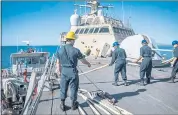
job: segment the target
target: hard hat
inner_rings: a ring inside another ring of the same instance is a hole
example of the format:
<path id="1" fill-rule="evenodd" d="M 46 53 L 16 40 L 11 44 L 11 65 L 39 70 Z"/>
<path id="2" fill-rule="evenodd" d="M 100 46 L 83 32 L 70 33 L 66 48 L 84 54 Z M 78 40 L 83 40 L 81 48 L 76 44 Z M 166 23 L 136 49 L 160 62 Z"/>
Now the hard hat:
<path id="1" fill-rule="evenodd" d="M 175 39 L 172 43 L 173 46 L 177 44 L 178 44 L 178 41 L 176 40 Z"/>
<path id="2" fill-rule="evenodd" d="M 144 38 L 144 40 L 142 40 L 142 45 L 143 43 L 147 43 L 147 42 Z"/>
<path id="3" fill-rule="evenodd" d="M 66 38 L 67 39 L 71 40 L 75 40 L 76 37 L 74 32 L 71 31 L 67 33 Z"/>
<path id="4" fill-rule="evenodd" d="M 120 44 L 118 42 L 114 42 L 113 44 L 113 48 L 115 46 L 117 46 Z"/>

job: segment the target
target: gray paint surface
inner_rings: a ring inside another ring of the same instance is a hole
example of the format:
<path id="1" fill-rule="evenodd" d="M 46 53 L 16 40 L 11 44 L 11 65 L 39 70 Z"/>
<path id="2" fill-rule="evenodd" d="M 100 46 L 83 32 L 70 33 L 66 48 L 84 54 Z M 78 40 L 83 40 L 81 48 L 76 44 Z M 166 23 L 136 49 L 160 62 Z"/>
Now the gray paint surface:
<path id="1" fill-rule="evenodd" d="M 144 86 L 140 86 L 139 83 L 139 67 L 137 66 L 133 66 L 127 65 L 127 75 L 130 86 L 124 86 L 120 74 L 119 77 L 119 82 L 120 86 L 113 86 L 112 83 L 114 79 L 114 66 L 103 68 L 103 69 L 86 74 L 88 78 L 96 84 L 98 88 L 109 93 L 118 100 L 118 101 L 117 105 L 122 108 L 134 114 L 178 114 L 178 89 L 177 91 L 178 83 L 178 79 L 175 79 L 176 83 L 170 83 L 168 78 L 170 77 L 171 72 L 171 68 L 169 68 L 159 69 L 154 68 L 152 72 L 152 77 L 155 79 L 151 79 L 151 84 Z M 39 104 L 36 115 L 37 114 L 51 114 L 52 97 L 51 92 L 43 92 L 43 94 L 41 98 L 41 102 Z M 101 66 L 110 62 L 110 58 L 108 59 L 99 59 L 95 60 L 87 59 L 93 64 L 91 68 L 89 68 L 79 63 L 80 66 L 79 66 L 82 70 L 84 72 L 91 69 Z M 52 114 L 65 114 L 65 112 L 62 112 L 59 107 L 60 101 L 59 93 L 59 89 L 58 89 L 54 91 Z M 83 75 L 81 76 L 80 77 L 80 88 L 85 89 L 89 91 L 94 91 L 98 89 Z M 82 98 L 78 96 L 78 100 L 81 106 L 87 114 L 93 114 L 92 110 L 90 109 L 88 105 Z M 79 114 L 78 110 L 73 111 L 69 109 L 71 104 L 70 102 L 70 98 L 68 97 L 66 101 L 66 105 L 68 106 L 69 110 L 66 111 L 67 114 Z M 100 62 L 100 64 L 97 63 Z"/>

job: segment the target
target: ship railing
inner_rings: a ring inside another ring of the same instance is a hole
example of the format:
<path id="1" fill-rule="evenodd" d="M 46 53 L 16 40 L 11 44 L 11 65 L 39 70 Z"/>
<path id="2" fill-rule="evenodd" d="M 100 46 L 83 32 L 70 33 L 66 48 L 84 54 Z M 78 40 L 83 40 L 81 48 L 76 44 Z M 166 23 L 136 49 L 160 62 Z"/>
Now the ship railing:
<path id="1" fill-rule="evenodd" d="M 9 68 L 3 69 L 1 71 L 1 78 L 7 78 L 13 75 L 12 68 L 10 66 Z"/>
<path id="2" fill-rule="evenodd" d="M 48 61 L 46 63 L 44 71 L 42 75 L 41 76 L 40 80 L 32 85 L 34 87 L 30 87 L 28 88 L 30 92 L 28 95 L 29 99 L 28 97 L 27 99 L 22 112 L 21 115 L 29 114 L 30 115 L 34 115 L 36 113 L 40 99 L 43 91 L 46 84 L 47 83 L 49 83 L 50 85 L 51 79 L 51 75 L 52 77 L 55 72 L 54 69 L 55 71 L 56 65 L 56 59 L 54 55 L 53 55 L 51 59 L 48 59 Z M 37 93 L 35 97 L 33 95 L 34 91 L 35 93 L 35 88 L 37 89 Z M 33 88 L 31 90 L 31 92 L 29 88 Z M 34 78 L 33 76 L 32 80 Z M 50 90 L 52 90 L 51 88 Z M 29 95 L 30 93 L 30 97 Z M 52 89 L 52 86 L 51 87 Z"/>
<path id="3" fill-rule="evenodd" d="M 40 67 L 38 68 L 33 68 L 32 70 L 35 72 L 44 72 L 45 71 L 45 67 Z"/>

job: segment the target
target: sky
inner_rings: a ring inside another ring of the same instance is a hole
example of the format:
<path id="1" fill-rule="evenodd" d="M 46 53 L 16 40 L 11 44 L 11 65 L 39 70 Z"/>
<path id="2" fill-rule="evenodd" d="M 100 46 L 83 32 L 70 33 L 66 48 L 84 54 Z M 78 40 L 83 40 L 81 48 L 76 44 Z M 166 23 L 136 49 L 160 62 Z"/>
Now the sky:
<path id="1" fill-rule="evenodd" d="M 66 2 L 56 1 L 54 2 L 50 1 L 42 2 L 22 1 L 16 2 L 8 1 L 10 2 L 2 2 L 2 46 L 13 45 L 26 45 L 21 41 L 27 40 L 31 41 L 31 45 L 58 45 L 59 41 L 60 33 L 62 32 L 66 32 L 70 30 L 70 17 L 74 12 L 75 8 L 73 4 L 83 4 L 86 2 Z M 178 40 L 178 2 L 155 2 L 151 1 L 143 2 L 145 1 L 140 2 L 128 1 L 123 2 L 124 6 L 124 14 L 122 11 L 122 2 L 119 1 L 115 2 L 102 2 L 101 5 L 105 5 L 110 4 L 114 6 L 114 8 L 107 11 L 109 15 L 115 18 L 123 20 L 124 18 L 124 23 L 128 22 L 128 17 L 131 17 L 130 23 L 135 33 L 148 35 L 150 37 L 154 38 L 157 43 L 166 44 L 171 44 L 172 40 Z M 85 12 L 78 9 L 77 14 L 84 14 Z"/>

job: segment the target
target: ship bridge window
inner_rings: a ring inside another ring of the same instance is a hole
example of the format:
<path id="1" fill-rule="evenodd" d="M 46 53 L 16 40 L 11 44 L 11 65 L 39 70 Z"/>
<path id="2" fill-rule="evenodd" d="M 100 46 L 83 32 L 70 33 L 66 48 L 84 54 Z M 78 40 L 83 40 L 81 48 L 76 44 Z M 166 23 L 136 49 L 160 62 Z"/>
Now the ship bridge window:
<path id="1" fill-rule="evenodd" d="M 122 30 L 118 29 L 118 33 L 121 33 L 121 31 Z"/>
<path id="2" fill-rule="evenodd" d="M 100 29 L 99 33 L 109 33 L 109 28 L 108 27 L 104 27 Z"/>
<path id="3" fill-rule="evenodd" d="M 41 65 L 42 64 L 46 64 L 45 63 L 47 60 L 47 58 L 45 57 L 40 57 L 39 61 Z"/>
<path id="4" fill-rule="evenodd" d="M 114 27 L 113 28 L 115 33 L 121 34 L 123 33 L 121 33 L 122 31 L 122 30 L 118 28 Z"/>
<path id="5" fill-rule="evenodd" d="M 117 33 L 117 28 L 113 27 L 114 33 Z"/>
<path id="6" fill-rule="evenodd" d="M 80 32 L 80 34 L 83 34 L 84 30 L 85 29 L 81 29 Z"/>
<path id="7" fill-rule="evenodd" d="M 77 29 L 75 32 L 75 34 L 78 34 L 80 29 Z"/>
<path id="8" fill-rule="evenodd" d="M 129 31 L 126 31 L 126 35 L 129 35 Z"/>
<path id="9" fill-rule="evenodd" d="M 89 31 L 89 33 L 93 33 L 94 28 L 91 28 Z"/>
<path id="10" fill-rule="evenodd" d="M 84 32 L 84 34 L 87 34 L 89 30 L 87 27 Z"/>
<path id="11" fill-rule="evenodd" d="M 94 33 L 98 33 L 99 29 L 100 28 L 95 28 Z"/>

